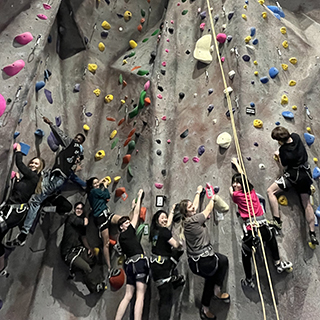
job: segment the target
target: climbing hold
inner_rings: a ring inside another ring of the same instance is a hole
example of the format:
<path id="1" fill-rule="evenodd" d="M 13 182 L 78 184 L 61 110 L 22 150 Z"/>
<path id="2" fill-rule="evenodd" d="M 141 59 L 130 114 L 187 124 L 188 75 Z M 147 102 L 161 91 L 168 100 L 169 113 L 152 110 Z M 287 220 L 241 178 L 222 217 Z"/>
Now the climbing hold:
<path id="1" fill-rule="evenodd" d="M 110 135 L 110 140 L 111 140 L 116 136 L 117 132 L 117 130 L 113 130 L 111 134 Z"/>
<path id="2" fill-rule="evenodd" d="M 269 76 L 273 79 L 278 75 L 279 71 L 277 68 L 273 67 L 269 69 Z"/>
<path id="3" fill-rule="evenodd" d="M 263 5 L 264 4 L 264 0 L 258 0 L 259 4 Z"/>
<path id="4" fill-rule="evenodd" d="M 288 98 L 285 94 L 283 95 L 282 95 L 281 99 L 281 103 L 282 105 L 287 104 L 288 104 Z"/>
<path id="5" fill-rule="evenodd" d="M 144 88 L 144 90 L 147 91 L 149 89 L 150 85 L 150 81 L 149 80 L 145 83 Z"/>
<path id="6" fill-rule="evenodd" d="M 202 36 L 196 43 L 195 48 L 193 54 L 194 58 L 206 64 L 210 64 L 212 60 L 211 50 L 211 46 L 212 38 L 211 34 L 209 34 Z"/>
<path id="7" fill-rule="evenodd" d="M 242 14 L 242 18 L 245 20 L 247 20 L 247 16 L 244 14 Z"/>
<path id="8" fill-rule="evenodd" d="M 142 69 L 138 70 L 137 74 L 141 76 L 149 74 L 149 70 L 140 70 Z"/>
<path id="9" fill-rule="evenodd" d="M 129 143 L 131 141 L 132 137 L 130 137 L 132 136 L 128 137 L 124 143 L 124 147 L 126 147 Z"/>
<path id="10" fill-rule="evenodd" d="M 131 159 L 131 155 L 130 154 L 126 154 L 123 158 L 123 164 L 128 164 L 129 163 Z"/>
<path id="11" fill-rule="evenodd" d="M 132 17 L 132 13 L 129 11 L 125 11 L 124 15 L 123 16 L 125 21 L 129 21 Z"/>
<path id="12" fill-rule="evenodd" d="M 227 41 L 230 42 L 231 41 L 233 37 L 230 35 L 227 36 Z"/>
<path id="13" fill-rule="evenodd" d="M 107 103 L 110 103 L 113 99 L 113 95 L 110 94 L 106 96 L 105 97 L 104 101 Z"/>
<path id="14" fill-rule="evenodd" d="M 145 106 L 146 91 L 144 90 L 142 90 L 140 94 L 138 108 L 141 109 Z M 150 102 L 151 104 L 151 101 Z"/>
<path id="15" fill-rule="evenodd" d="M 304 136 L 306 143 L 309 147 L 313 144 L 315 140 L 315 136 L 309 133 L 304 133 Z"/>
<path id="16" fill-rule="evenodd" d="M 263 121 L 259 119 L 255 119 L 253 122 L 254 127 L 257 128 L 262 128 L 263 124 Z"/>
<path id="17" fill-rule="evenodd" d="M 155 36 L 157 33 L 158 35 L 159 29 L 156 29 L 151 35 L 151 36 Z"/>
<path id="18" fill-rule="evenodd" d="M 226 34 L 222 33 L 218 33 L 220 34 L 217 34 L 216 38 L 218 42 L 222 44 L 225 43 L 227 37 Z"/>
<path id="19" fill-rule="evenodd" d="M 123 86 L 123 88 L 127 86 L 127 83 L 124 79 L 122 84 Z"/>
<path id="20" fill-rule="evenodd" d="M 282 114 L 283 117 L 287 119 L 294 119 L 294 114 L 292 112 L 288 111 L 283 111 Z"/>
<path id="21" fill-rule="evenodd" d="M 253 65 L 258 65 L 258 63 L 255 59 L 253 63 L 255 64 Z"/>
<path id="22" fill-rule="evenodd" d="M 130 47 L 133 49 L 137 47 L 137 43 L 133 40 L 130 40 L 129 43 Z"/>
<path id="23" fill-rule="evenodd" d="M 278 199 L 278 203 L 281 205 L 286 206 L 288 205 L 288 201 L 286 197 L 287 196 L 281 195 Z"/>
<path id="24" fill-rule="evenodd" d="M 182 100 L 185 96 L 186 95 L 182 92 L 179 93 L 179 98 Z"/>
<path id="25" fill-rule="evenodd" d="M 250 36 L 253 37 L 254 36 L 256 32 L 256 28 L 255 27 L 251 27 L 250 30 Z"/>
<path id="26" fill-rule="evenodd" d="M 16 139 L 20 134 L 19 130 L 18 132 L 17 130 L 14 134 L 13 139 Z"/>
<path id="27" fill-rule="evenodd" d="M 158 149 L 156 152 L 156 154 L 160 156 L 162 154 L 161 150 Z"/>
<path id="28" fill-rule="evenodd" d="M 192 158 L 193 162 L 194 162 L 198 163 L 200 160 L 198 157 L 194 157 Z"/>
<path id="29" fill-rule="evenodd" d="M 97 64 L 88 64 L 88 70 L 92 73 L 94 74 L 96 72 L 97 68 Z"/>
<path id="30" fill-rule="evenodd" d="M 261 77 L 260 80 L 260 82 L 264 84 L 268 83 L 269 80 L 267 76 L 263 77 Z"/>
<path id="31" fill-rule="evenodd" d="M 189 132 L 187 128 L 183 133 L 180 134 L 180 137 L 183 138 L 187 137 Z"/>
<path id="32" fill-rule="evenodd" d="M 41 129 L 37 129 L 34 133 L 36 136 L 42 138 L 45 134 L 43 130 Z"/>
<path id="33" fill-rule="evenodd" d="M 133 177 L 133 173 L 130 165 L 129 164 L 127 170 L 129 175 L 131 176 L 129 177 Z"/>
<path id="34" fill-rule="evenodd" d="M 106 120 L 109 121 L 115 122 L 117 120 L 113 117 L 106 117 Z"/>
<path id="35" fill-rule="evenodd" d="M 163 184 L 161 183 L 155 183 L 155 187 L 158 189 L 162 189 L 163 188 Z"/>
<path id="36" fill-rule="evenodd" d="M 105 46 L 101 41 L 98 45 L 99 50 L 102 52 L 105 50 Z"/>
<path id="37" fill-rule="evenodd" d="M 144 17 L 145 17 L 145 10 L 141 9 L 141 16 Z"/>
<path id="38" fill-rule="evenodd" d="M 201 145 L 198 149 L 198 155 L 200 156 L 205 152 L 205 148 L 204 145 Z"/>
<path id="39" fill-rule="evenodd" d="M 274 14 L 274 16 L 278 18 L 280 21 L 280 17 L 284 18 L 285 16 L 285 15 L 282 9 L 277 6 L 273 6 L 269 5 L 270 6 L 267 6 L 269 10 L 271 10 Z"/>
<path id="40" fill-rule="evenodd" d="M 251 39 L 251 36 L 248 36 L 244 39 L 245 43 L 249 43 Z"/>
<path id="41" fill-rule="evenodd" d="M 108 31 L 102 31 L 101 34 L 102 39 L 103 38 L 107 38 L 109 33 Z"/>
<path id="42" fill-rule="evenodd" d="M 139 24 L 137 28 L 138 31 L 141 32 L 143 28 L 141 24 Z"/>
<path id="43" fill-rule="evenodd" d="M 100 96 L 101 92 L 101 90 L 97 88 L 98 89 L 93 90 L 94 94 L 98 97 Z"/>
<path id="44" fill-rule="evenodd" d="M 257 45 L 259 41 L 258 40 L 256 37 L 252 42 L 253 45 Z"/>
<path id="45" fill-rule="evenodd" d="M 169 140 L 168 138 L 167 143 L 170 144 L 171 142 L 170 138 Z"/>
<path id="46" fill-rule="evenodd" d="M 125 118 L 122 118 L 118 123 L 117 125 L 120 126 L 125 120 Z"/>
<path id="47" fill-rule="evenodd" d="M 16 61 L 10 65 L 7 66 L 2 69 L 8 76 L 13 76 L 20 72 L 24 67 L 25 66 L 25 62 L 22 60 L 18 60 Z"/>
<path id="48" fill-rule="evenodd" d="M 189 159 L 186 155 L 183 159 L 183 163 L 185 163 L 189 161 Z"/>
<path id="49" fill-rule="evenodd" d="M 163 116 L 161 119 L 164 121 L 168 120 L 167 119 L 166 116 Z"/>
<path id="50" fill-rule="evenodd" d="M 214 106 L 211 104 L 210 104 L 207 109 L 209 113 L 214 109 Z"/>
<path id="51" fill-rule="evenodd" d="M 209 90 L 208 88 L 208 93 L 209 95 L 212 94 L 214 90 L 211 88 Z"/>
<path id="52" fill-rule="evenodd" d="M 120 181 L 121 177 L 122 176 L 118 176 L 114 177 L 114 182 L 116 182 L 116 183 Z"/>
<path id="53" fill-rule="evenodd" d="M 249 62 L 250 60 L 250 56 L 248 55 L 243 55 L 242 58 L 245 62 Z"/>
<path id="54" fill-rule="evenodd" d="M 215 15 L 214 18 L 215 22 L 217 22 L 219 19 L 219 14 Z"/>
<path id="55" fill-rule="evenodd" d="M 293 110 L 297 110 L 297 106 L 295 105 L 293 105 L 292 108 Z"/>
<path id="56" fill-rule="evenodd" d="M 247 5 L 246 3 L 243 7 L 246 11 L 247 8 Z"/>
<path id="57" fill-rule="evenodd" d="M 233 70 L 231 70 L 228 74 L 230 80 L 232 80 L 233 79 L 235 75 L 235 71 Z"/>
<path id="58" fill-rule="evenodd" d="M 160 99 L 162 99 L 164 97 L 160 94 L 159 94 L 156 96 Z"/>
<path id="59" fill-rule="evenodd" d="M 42 20 L 47 20 L 48 19 L 46 15 L 42 14 L 38 14 L 37 17 Z"/>
<path id="60" fill-rule="evenodd" d="M 79 92 L 80 90 L 80 84 L 75 84 L 73 92 L 74 91 L 75 92 Z"/>
<path id="61" fill-rule="evenodd" d="M 283 41 L 282 45 L 286 50 L 289 46 L 288 42 L 286 39 L 285 41 Z"/>
<path id="62" fill-rule="evenodd" d="M 83 130 L 85 131 L 89 131 L 90 129 L 90 127 L 86 124 L 84 125 L 83 126 Z"/>
<path id="63" fill-rule="evenodd" d="M 188 12 L 188 10 L 183 10 L 182 13 L 182 15 L 186 15 Z"/>
<path id="64" fill-rule="evenodd" d="M 259 163 L 259 168 L 260 170 L 264 170 L 265 168 L 265 166 L 262 162 L 260 165 Z"/>
<path id="65" fill-rule="evenodd" d="M 54 103 L 53 102 L 52 94 L 51 91 L 50 91 L 46 89 L 44 89 L 44 92 L 47 99 L 50 104 Z"/>
<path id="66" fill-rule="evenodd" d="M 206 17 L 206 11 L 203 11 L 198 15 L 202 18 L 200 19 L 205 19 Z"/>
<path id="67" fill-rule="evenodd" d="M 36 85 L 35 88 L 36 92 L 37 92 L 45 86 L 45 82 L 43 81 L 38 81 L 37 83 L 36 81 Z"/>
<path id="68" fill-rule="evenodd" d="M 293 57 L 289 59 L 289 62 L 293 64 L 294 65 L 298 62 L 297 58 Z"/>
<path id="69" fill-rule="evenodd" d="M 282 27 L 281 26 L 280 31 L 282 34 L 286 34 L 287 30 L 286 32 L 286 27 Z"/>
<path id="70" fill-rule="evenodd" d="M 112 143 L 111 148 L 111 149 L 115 149 L 114 148 L 117 144 L 119 140 L 119 139 L 117 136 Z"/>
<path id="71" fill-rule="evenodd" d="M 107 30 L 111 29 L 111 26 L 107 21 L 103 21 L 101 25 L 103 29 Z"/>
<path id="72" fill-rule="evenodd" d="M 230 87 L 227 87 L 227 89 L 224 89 L 223 93 L 226 95 L 227 91 L 229 95 L 233 92 L 233 89 Z"/>
<path id="73" fill-rule="evenodd" d="M 20 34 L 15 37 L 14 40 L 15 41 L 20 44 L 22 45 L 26 45 L 27 44 L 33 40 L 33 37 L 31 33 L 30 32 L 26 32 L 21 34 Z"/>
<path id="74" fill-rule="evenodd" d="M 141 24 L 144 24 L 145 20 L 145 18 L 141 18 L 140 21 Z"/>
<path id="75" fill-rule="evenodd" d="M 204 31 L 205 27 L 205 23 L 201 23 L 200 26 L 200 30 L 203 31 Z"/>
<path id="76" fill-rule="evenodd" d="M 312 178 L 316 180 L 317 179 L 320 177 L 320 171 L 319 167 L 315 167 L 312 174 Z"/>
<path id="77" fill-rule="evenodd" d="M 131 119 L 137 115 L 139 111 L 139 109 L 137 105 L 130 113 L 129 111 L 129 118 Z"/>
<path id="78" fill-rule="evenodd" d="M 104 150 L 99 150 L 95 155 L 95 160 L 97 161 L 103 159 L 105 157 L 105 153 Z"/>
<path id="79" fill-rule="evenodd" d="M 230 11 L 228 14 L 228 20 L 232 20 L 231 19 L 234 15 L 234 11 Z"/>
<path id="80" fill-rule="evenodd" d="M 135 149 L 135 142 L 136 141 L 132 140 L 128 143 L 128 152 L 131 151 Z"/>
<path id="81" fill-rule="evenodd" d="M 251 102 L 250 105 L 253 109 L 255 106 L 254 102 Z"/>
<path id="82" fill-rule="evenodd" d="M 144 100 L 144 105 L 147 106 L 151 104 L 151 101 L 149 97 L 146 97 Z"/>
<path id="83" fill-rule="evenodd" d="M 52 7 L 48 4 L 44 3 L 43 6 L 45 10 L 50 10 L 51 8 Z"/>
<path id="84" fill-rule="evenodd" d="M 126 196 L 122 199 L 125 200 L 127 199 L 126 189 L 123 187 L 120 188 L 117 188 L 115 191 L 115 196 L 118 197 L 123 197 L 124 194 Z"/>
<path id="85" fill-rule="evenodd" d="M 254 71 L 254 75 L 257 76 L 258 76 L 258 71 Z"/>
<path id="86" fill-rule="evenodd" d="M 262 12 L 262 16 L 264 20 L 265 19 L 267 18 L 267 12 Z"/>
<path id="87" fill-rule="evenodd" d="M 286 64 L 281 64 L 282 67 L 285 72 L 288 68 L 288 65 Z"/>
<path id="88" fill-rule="evenodd" d="M 296 81 L 294 80 L 290 80 L 289 82 L 289 86 L 295 86 L 296 85 Z"/>
<path id="89" fill-rule="evenodd" d="M 308 133 L 311 133 L 312 131 L 310 127 L 307 127 L 306 129 Z"/>
<path id="90" fill-rule="evenodd" d="M 229 148 L 230 144 L 231 144 L 232 138 L 230 134 L 226 132 L 222 132 L 224 133 L 219 134 L 217 138 L 216 142 L 220 147 L 225 149 Z"/>

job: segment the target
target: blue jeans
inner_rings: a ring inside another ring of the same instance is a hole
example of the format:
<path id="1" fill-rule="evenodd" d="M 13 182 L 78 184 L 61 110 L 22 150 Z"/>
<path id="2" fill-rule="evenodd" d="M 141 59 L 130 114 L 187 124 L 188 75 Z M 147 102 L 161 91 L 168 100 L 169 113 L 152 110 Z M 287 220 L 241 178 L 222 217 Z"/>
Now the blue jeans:
<path id="1" fill-rule="evenodd" d="M 30 207 L 25 220 L 22 230 L 22 232 L 28 234 L 32 226 L 35 219 L 36 219 L 37 213 L 40 207 L 42 202 L 46 199 L 58 189 L 59 189 L 66 180 L 67 179 L 60 175 L 58 176 L 52 175 L 54 176 L 45 177 L 42 183 L 42 190 L 40 194 L 33 194 L 28 203 Z"/>

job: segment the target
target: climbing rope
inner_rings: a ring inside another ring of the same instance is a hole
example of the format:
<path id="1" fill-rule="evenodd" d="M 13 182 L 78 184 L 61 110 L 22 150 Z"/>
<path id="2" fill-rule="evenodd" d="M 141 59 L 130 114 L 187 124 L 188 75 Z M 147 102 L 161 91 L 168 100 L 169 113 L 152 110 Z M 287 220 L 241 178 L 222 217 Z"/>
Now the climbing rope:
<path id="1" fill-rule="evenodd" d="M 250 190 L 249 184 L 242 156 L 238 138 L 233 114 L 232 105 L 224 72 L 222 65 L 221 57 L 219 51 L 213 19 L 211 11 L 210 0 L 206 0 L 208 9 L 212 33 L 216 52 L 221 72 L 223 82 L 225 89 L 225 93 L 229 110 L 232 127 L 233 135 L 235 142 L 236 150 L 239 161 L 239 164 L 243 172 L 242 179 L 242 183 L 244 191 L 247 206 L 249 214 L 249 218 L 253 239 L 255 236 L 254 231 L 254 227 L 256 227 L 258 231 L 258 237 L 260 238 L 262 251 L 267 274 L 274 307 L 276 314 L 277 320 L 279 320 L 279 316 L 276 304 L 272 282 L 269 270 L 265 252 L 261 235 L 259 228 L 259 224 L 257 222 L 253 206 Z M 266 314 L 263 295 L 261 289 L 259 275 L 255 257 L 256 250 L 253 245 L 252 250 L 253 254 L 252 254 L 257 280 L 258 289 L 263 311 L 264 320 L 266 320 Z M 253 220 L 251 216 L 252 211 Z"/>

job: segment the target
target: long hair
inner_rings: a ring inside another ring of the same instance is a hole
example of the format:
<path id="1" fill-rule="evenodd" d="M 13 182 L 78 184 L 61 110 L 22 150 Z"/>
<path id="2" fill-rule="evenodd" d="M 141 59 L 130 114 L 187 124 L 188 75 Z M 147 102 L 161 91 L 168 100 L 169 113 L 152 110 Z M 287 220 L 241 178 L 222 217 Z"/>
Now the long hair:
<path id="1" fill-rule="evenodd" d="M 235 174 L 234 174 L 232 178 L 231 185 L 235 182 L 240 184 L 242 188 L 243 194 L 244 192 L 244 187 L 242 182 L 242 178 L 245 182 L 245 176 L 243 174 L 237 173 Z M 249 191 L 251 192 L 254 188 L 254 187 L 250 182 L 248 179 Z M 247 188 L 246 184 L 245 187 Z"/>
<path id="2" fill-rule="evenodd" d="M 166 214 L 167 218 L 168 217 L 168 213 L 163 210 L 158 210 L 153 216 L 150 228 L 149 241 L 150 242 L 151 242 L 153 241 L 153 237 L 158 234 L 161 227 L 158 222 L 159 218 L 162 213 Z"/>
<path id="3" fill-rule="evenodd" d="M 95 179 L 100 180 L 96 177 L 92 177 L 86 181 L 86 191 L 88 195 L 93 188 L 93 182 Z"/>
<path id="4" fill-rule="evenodd" d="M 44 159 L 43 159 L 39 157 L 33 157 L 28 163 L 28 167 L 33 160 L 38 159 L 40 163 L 39 167 L 36 171 L 38 175 L 41 174 L 41 173 L 45 167 L 45 163 Z M 43 179 L 42 175 L 41 175 L 38 181 L 35 191 L 36 194 L 40 194 L 42 190 L 42 183 Z"/>
<path id="5" fill-rule="evenodd" d="M 185 199 L 179 202 L 179 214 L 178 212 L 175 216 L 175 222 L 180 223 L 179 228 L 179 238 L 184 241 L 185 241 L 184 230 L 184 226 L 185 220 L 187 216 L 187 210 L 188 204 L 190 200 L 189 199 Z"/>

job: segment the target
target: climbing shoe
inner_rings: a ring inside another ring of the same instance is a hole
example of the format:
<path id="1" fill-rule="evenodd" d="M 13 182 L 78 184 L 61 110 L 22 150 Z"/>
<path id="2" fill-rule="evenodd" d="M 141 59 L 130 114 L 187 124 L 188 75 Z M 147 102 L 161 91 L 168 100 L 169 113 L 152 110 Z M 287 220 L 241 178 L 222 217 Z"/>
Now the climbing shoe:
<path id="1" fill-rule="evenodd" d="M 253 289 L 255 288 L 255 285 L 252 279 L 241 279 L 241 284 L 245 287 L 249 287 Z"/>
<path id="2" fill-rule="evenodd" d="M 278 221 L 274 219 L 269 222 L 270 227 L 274 227 L 276 230 L 280 231 L 282 228 L 282 221 L 278 222 Z"/>
<path id="3" fill-rule="evenodd" d="M 283 271 L 292 272 L 293 266 L 292 268 L 292 263 L 289 261 L 280 261 L 279 263 L 275 264 L 275 268 L 276 267 L 278 273 L 282 273 Z"/>
<path id="4" fill-rule="evenodd" d="M 319 245 L 319 243 L 316 237 L 316 234 L 314 232 L 310 232 L 310 240 L 313 246 L 314 245 Z"/>

